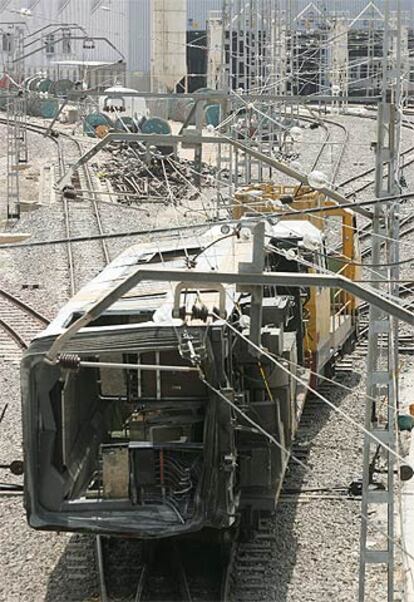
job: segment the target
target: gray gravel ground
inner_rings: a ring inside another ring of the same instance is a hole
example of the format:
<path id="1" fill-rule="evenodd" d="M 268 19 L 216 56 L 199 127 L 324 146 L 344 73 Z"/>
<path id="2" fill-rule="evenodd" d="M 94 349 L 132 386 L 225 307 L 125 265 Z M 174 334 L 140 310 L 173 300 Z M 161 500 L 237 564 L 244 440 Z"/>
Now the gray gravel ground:
<path id="1" fill-rule="evenodd" d="M 294 503 L 288 501 L 280 505 L 275 526 L 277 541 L 274 560 L 268 577 L 276 588 L 275 602 L 325 602 L 331 600 L 350 602 L 356 599 L 358 550 L 360 521 L 358 502 L 331 500 Z M 95 576 L 92 568 L 90 538 L 62 534 L 34 532 L 27 527 L 21 498 L 2 496 L 0 500 L 0 600 L 25 602 L 41 600 L 92 600 Z M 304 476 L 299 468 L 290 477 L 290 482 L 309 487 L 321 482 L 327 486 L 346 485 L 361 474 L 361 458 L 362 438 L 352 427 L 322 406 L 318 419 L 311 428 L 300 433 L 300 442 L 310 446 L 309 460 L 315 471 Z M 49 317 L 53 316 L 68 297 L 67 257 L 65 245 L 25 250 L 0 252 L 0 267 L 5 288 L 18 294 Z M 21 457 L 19 367 L 15 362 L 0 365 L 1 408 L 8 401 L 9 407 L 0 429 L 0 464 Z M 198 213 L 190 219 L 170 208 L 145 206 L 150 215 L 131 209 L 121 209 L 102 204 L 100 209 L 104 230 L 112 232 L 201 221 Z M 338 178 L 339 182 L 373 163 L 373 154 L 369 147 L 375 135 L 375 122 L 354 117 L 333 116 L 349 128 L 350 140 Z M 18 229 L 31 232 L 34 240 L 60 238 L 65 234 L 61 203 L 57 202 L 22 217 Z M 332 400 L 358 421 L 363 421 L 364 358 L 355 356 L 354 372 L 345 382 L 354 388 L 352 394 L 335 393 Z M 76 260 L 79 267 L 79 284 L 83 283 L 102 269 L 102 257 L 87 243 L 76 243 Z M 321 132 L 305 133 L 304 156 L 299 160 L 306 171 L 320 145 Z M 47 158 L 43 152 L 45 141 L 34 135 L 29 137 L 31 156 L 44 157 L 43 163 L 47 163 L 56 151 L 52 144 Z M 77 233 L 82 234 L 92 226 L 84 211 L 85 205 L 78 203 L 73 206 L 73 211 L 79 210 Z M 143 237 L 116 240 L 109 244 L 111 257 Z M 85 558 L 76 566 L 75 550 L 80 544 L 85 551 Z M 321 164 L 327 172 L 333 163 L 326 153 Z M 20 480 L 2 472 L 1 481 L 16 482 Z M 338 128 L 333 128 L 333 140 L 340 141 L 342 134 Z M 36 185 L 32 182 L 27 191 L 35 194 Z M 381 596 L 378 590 L 371 599 L 380 602 Z M 414 169 L 407 173 L 411 188 Z M 28 284 L 40 286 L 34 290 L 21 287 Z M 36 169 L 41 169 L 42 158 L 36 161 Z M 71 571 L 74 579 L 68 578 Z"/>

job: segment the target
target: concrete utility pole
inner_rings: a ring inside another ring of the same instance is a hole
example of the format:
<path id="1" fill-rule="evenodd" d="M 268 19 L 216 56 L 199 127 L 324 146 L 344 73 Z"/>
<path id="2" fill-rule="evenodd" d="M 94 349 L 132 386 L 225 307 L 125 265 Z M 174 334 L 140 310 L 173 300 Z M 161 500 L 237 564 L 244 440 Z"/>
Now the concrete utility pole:
<path id="1" fill-rule="evenodd" d="M 360 564 L 359 585 L 359 602 L 372 599 L 368 590 L 369 567 L 382 565 L 386 570 L 381 573 L 387 576 L 387 601 L 392 602 L 394 598 L 394 476 L 395 460 L 392 454 L 378 446 L 366 434 L 364 442 L 363 478 L 361 513 Z M 397 433 L 398 385 L 398 321 L 389 314 L 372 305 L 370 311 L 366 413 L 365 428 L 391 449 L 395 449 Z M 390 31 L 390 9 L 388 0 L 385 4 L 383 74 L 383 96 L 378 108 L 378 121 L 376 151 L 376 198 L 399 195 L 399 157 L 401 81 L 401 53 L 397 50 L 397 59 L 393 64 L 390 60 L 391 48 L 391 35 L 396 38 L 397 49 L 401 49 L 401 8 L 398 0 L 398 20 L 396 30 Z M 380 290 L 386 289 L 391 295 L 398 295 L 399 262 L 399 200 L 375 205 L 372 228 L 372 267 L 379 282 L 374 286 Z M 369 545 L 368 541 L 383 531 L 381 547 Z M 377 465 L 379 459 L 386 476 L 383 482 L 376 479 Z M 375 572 L 376 579 L 380 579 L 380 572 Z"/>

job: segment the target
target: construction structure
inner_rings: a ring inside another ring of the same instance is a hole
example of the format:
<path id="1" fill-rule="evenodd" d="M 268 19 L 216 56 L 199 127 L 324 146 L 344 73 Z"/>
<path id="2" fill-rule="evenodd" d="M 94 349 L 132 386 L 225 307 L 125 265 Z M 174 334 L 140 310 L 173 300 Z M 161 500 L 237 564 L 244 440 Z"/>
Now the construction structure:
<path id="1" fill-rule="evenodd" d="M 306 3 L 299 11 L 300 2 L 280 2 L 275 6 L 258 0 L 245 6 L 240 2 L 228 0 L 223 11 L 214 11 L 210 13 L 208 25 L 209 36 L 207 81 L 211 87 L 217 80 L 219 47 L 219 38 L 214 35 L 223 19 L 227 20 L 225 39 L 224 64 L 228 63 L 229 49 L 232 49 L 231 79 L 228 83 L 232 89 L 249 89 L 250 81 L 257 79 L 257 86 L 262 82 L 268 89 L 292 95 L 303 95 L 330 94 L 340 96 L 378 96 L 381 88 L 382 74 L 382 59 L 385 17 L 380 3 L 366 2 L 359 11 L 360 4 L 349 3 L 349 10 L 339 9 L 318 1 Z M 407 91 L 411 91 L 413 64 L 412 48 L 413 42 L 413 17 L 411 11 L 403 11 L 401 15 L 401 28 L 400 45 L 401 63 Z M 390 11 L 390 25 L 395 31 L 397 18 L 395 11 Z M 397 53 L 395 43 L 392 47 L 392 56 L 395 64 Z"/>
<path id="2" fill-rule="evenodd" d="M 179 3 L 155 2 L 148 0 L 122 0 L 116 3 L 78 0 L 64 2 L 41 0 L 23 8 L 19 0 L 11 0 L 0 7 L 3 64 L 10 64 L 18 51 L 21 56 L 28 55 L 24 62 L 26 76 L 42 73 L 52 79 L 87 79 L 92 85 L 111 86 L 116 79 L 143 91 L 159 91 L 158 77 L 168 79 L 168 73 L 154 75 L 160 68 L 162 49 L 169 48 L 168 57 L 174 57 L 174 63 L 180 65 L 173 88 L 182 91 L 219 85 L 216 75 L 220 68 L 217 56 L 223 53 L 223 41 L 218 38 L 221 21 L 233 14 L 235 21 L 227 26 L 230 35 L 239 39 L 241 46 L 237 54 L 241 64 L 248 53 L 249 34 L 253 36 L 253 48 L 264 48 L 268 66 L 262 73 L 280 93 L 299 94 L 333 93 L 340 95 L 376 95 L 379 86 L 382 41 L 384 26 L 383 2 L 355 0 L 333 4 L 320 0 L 282 0 L 272 3 L 259 0 L 247 3 L 229 0 L 222 5 L 221 0 L 183 0 Z M 414 26 L 413 5 L 402 1 L 402 33 L 401 40 L 404 69 L 412 72 L 412 45 Z M 168 24 L 174 23 L 174 32 L 157 17 L 161 11 L 169 10 Z M 51 26 L 44 27 L 44 16 L 50 15 Z M 390 18 L 395 24 L 395 12 L 391 9 Z M 235 73 L 237 59 L 233 56 Z M 106 43 L 110 38 L 113 46 Z"/>

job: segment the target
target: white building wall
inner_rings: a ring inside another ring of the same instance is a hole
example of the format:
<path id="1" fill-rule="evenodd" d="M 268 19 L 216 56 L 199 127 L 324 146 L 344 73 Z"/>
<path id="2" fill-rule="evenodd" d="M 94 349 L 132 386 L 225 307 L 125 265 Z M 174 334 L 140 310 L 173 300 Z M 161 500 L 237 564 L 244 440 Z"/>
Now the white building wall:
<path id="1" fill-rule="evenodd" d="M 149 89 L 151 66 L 151 42 L 152 36 L 151 13 L 152 0 L 0 0 L 0 22 L 19 20 L 26 23 L 29 30 L 33 32 L 51 22 L 62 23 L 77 23 L 87 29 L 90 35 L 108 37 L 127 58 L 127 67 L 129 74 L 129 84 L 140 89 Z M 44 50 L 26 60 L 26 67 L 30 74 L 47 68 L 53 77 L 57 70 L 52 61 L 74 58 L 88 60 L 102 60 L 109 61 L 116 60 L 118 55 L 102 42 L 98 43 L 95 51 L 82 49 L 82 44 L 74 42 L 72 56 L 62 55 L 62 46 L 56 46 L 55 56 L 48 57 Z M 209 11 L 222 9 L 222 0 L 187 0 L 186 29 L 198 29 L 205 30 Z M 59 75 L 72 78 L 76 69 L 60 67 Z M 23 17 L 13 12 L 27 7 L 32 11 L 33 17 Z M 0 59 L 4 64 L 4 58 L 1 54 L 1 43 L 0 45 Z"/>
<path id="2" fill-rule="evenodd" d="M 51 75 L 57 76 L 58 67 L 54 64 L 56 61 L 73 59 L 89 61 L 100 61 L 115 62 L 122 58 L 123 54 L 128 62 L 130 25 L 129 16 L 129 0 L 107 0 L 99 6 L 96 0 L 30 0 L 11 0 L 6 10 L 0 11 L 0 22 L 19 21 L 26 24 L 28 32 L 33 33 L 48 24 L 53 23 L 57 24 L 56 28 L 46 30 L 43 35 L 58 28 L 60 24 L 77 24 L 83 27 L 91 37 L 108 38 L 119 50 L 121 54 L 109 46 L 104 40 L 95 41 L 95 49 L 83 49 L 83 41 L 71 40 L 72 52 L 64 55 L 62 42 L 55 44 L 55 54 L 47 55 L 43 47 L 44 41 L 40 34 L 31 39 L 39 38 L 38 42 L 28 47 L 27 52 L 36 49 L 41 50 L 25 60 L 25 67 L 27 71 L 32 73 L 42 69 L 47 69 Z M 76 68 L 70 67 L 59 67 L 59 73 L 61 77 L 72 77 L 78 72 Z M 25 17 L 15 13 L 22 8 L 31 8 L 32 16 Z M 76 37 L 84 33 L 72 29 L 72 35 Z M 62 32 L 55 32 L 55 41 L 62 37 Z M 2 25 L 2 31 L 7 30 L 7 26 Z M 103 11 L 102 6 L 111 9 Z M 5 58 L 1 56 L 3 64 Z"/>
<path id="3" fill-rule="evenodd" d="M 133 88 L 150 90 L 151 42 L 151 0 L 130 0 L 129 5 L 129 36 L 128 59 L 128 68 L 130 75 L 129 83 Z"/>

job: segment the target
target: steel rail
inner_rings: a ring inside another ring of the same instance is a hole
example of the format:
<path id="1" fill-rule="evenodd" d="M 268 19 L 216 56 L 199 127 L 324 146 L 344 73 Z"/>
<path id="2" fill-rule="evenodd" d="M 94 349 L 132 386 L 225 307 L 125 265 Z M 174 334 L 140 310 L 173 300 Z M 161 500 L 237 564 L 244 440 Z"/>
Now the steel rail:
<path id="1" fill-rule="evenodd" d="M 77 292 L 75 273 L 76 275 L 73 247 L 71 232 L 70 205 L 69 201 L 63 193 L 62 197 L 63 201 L 66 237 L 68 241 L 67 246 L 68 250 L 69 270 L 71 297 Z M 88 166 L 85 164 L 83 167 L 86 185 L 92 197 L 92 205 L 94 214 L 97 224 L 99 236 L 104 236 L 104 232 L 98 206 L 95 197 L 96 192 L 94 189 Z M 82 147 L 79 141 L 64 132 L 59 132 L 60 135 L 75 145 L 80 156 L 82 153 Z M 106 240 L 101 239 L 101 245 L 106 265 L 110 262 Z M 60 163 L 60 177 L 62 177 L 64 170 L 63 154 Z M 43 134 L 47 128 L 40 126 Z M 53 136 L 49 136 L 53 139 Z"/>
<path id="2" fill-rule="evenodd" d="M 0 319 L 0 328 L 2 328 L 18 345 L 23 351 L 27 350 L 29 345 L 28 344 L 23 338 L 15 329 L 2 319 Z"/>
<path id="3" fill-rule="evenodd" d="M 69 268 L 70 288 L 71 296 L 75 293 L 74 262 L 70 231 L 69 214 L 69 210 L 67 204 L 67 199 L 63 196 L 64 219 L 67 242 L 67 247 Z M 39 124 L 31 123 L 30 124 L 26 124 L 27 130 L 40 135 L 45 136 L 56 145 L 57 149 L 59 174 L 61 178 L 63 176 L 65 164 L 64 155 L 60 140 L 49 133 L 47 128 Z M 0 117 L 0 124 L 7 124 L 7 118 Z"/>
<path id="4" fill-rule="evenodd" d="M 58 155 L 59 176 L 63 178 L 65 165 L 64 153 L 59 139 L 61 137 L 73 143 L 77 148 L 80 157 L 83 151 L 81 143 L 73 137 L 66 133 L 59 131 L 59 138 L 55 137 L 49 132 L 49 128 L 40 124 L 32 123 L 26 125 L 29 131 L 45 136 L 56 144 Z M 70 285 L 71 295 L 76 294 L 75 270 L 75 266 L 70 225 L 70 212 L 68 199 L 63 195 L 64 218 L 67 242 L 69 269 Z M 85 176 L 85 180 L 92 199 L 92 205 L 98 229 L 99 235 L 104 237 L 105 233 L 103 227 L 92 179 L 88 166 L 86 164 L 82 166 Z M 101 245 L 106 265 L 111 262 L 106 239 L 101 239 Z M 0 117 L 0 123 L 4 124 L 7 123 L 7 118 Z"/>
<path id="5" fill-rule="evenodd" d="M 97 224 L 99 233 L 102 237 L 104 235 L 104 231 L 98 204 L 96 200 L 96 192 L 93 185 L 92 178 L 88 165 L 84 163 L 83 168 L 84 172 L 89 194 L 91 194 L 91 200 Z M 107 266 L 110 262 L 110 256 L 107 243 L 105 239 L 101 240 L 102 249 L 106 264 Z M 83 150 L 79 141 L 72 138 L 71 140 L 75 143 L 81 156 Z"/>
<path id="6" fill-rule="evenodd" d="M 0 289 L 0 295 L 12 302 L 13 304 L 34 317 L 46 325 L 50 324 L 50 320 L 43 315 L 38 311 L 26 303 L 21 300 L 10 293 L 3 289 Z"/>
<path id="7" fill-rule="evenodd" d="M 13 309 L 16 309 L 23 312 L 26 316 L 30 316 L 42 324 L 43 327 L 49 325 L 51 321 L 35 309 L 29 305 L 3 289 L 0 289 L 0 296 L 10 302 Z M 25 338 L 18 332 L 15 325 L 11 325 L 1 317 L 0 320 L 0 326 L 20 348 L 24 351 L 29 347 L 29 345 Z"/>
<path id="8" fill-rule="evenodd" d="M 374 168 L 370 168 L 345 180 L 339 184 L 341 188 L 362 178 L 368 175 L 375 173 L 375 166 Z M 374 180 L 371 180 L 369 183 L 365 184 L 360 188 L 352 192 L 349 196 L 361 192 L 373 184 L 374 184 Z M 414 145 L 401 153 L 400 157 L 405 157 L 414 151 Z M 402 123 L 402 127 L 414 131 L 414 124 L 410 122 Z M 362 118 L 374 120 L 377 118 L 374 116 L 363 116 Z M 404 165 L 406 167 L 414 163 L 414 158 L 409 162 Z"/>
<path id="9" fill-rule="evenodd" d="M 298 120 L 304 120 L 309 122 L 333 125 L 334 126 L 342 130 L 345 134 L 343 142 L 341 144 L 341 150 L 332 173 L 332 183 L 336 180 L 349 139 L 349 133 L 346 126 L 330 118 L 323 117 L 319 112 L 319 119 L 315 117 L 310 117 L 299 115 Z M 331 136 L 331 132 L 329 132 L 327 137 L 318 153 L 312 166 L 311 171 L 315 170 L 325 149 L 329 145 L 329 141 Z M 327 127 L 325 131 L 328 131 Z"/>

